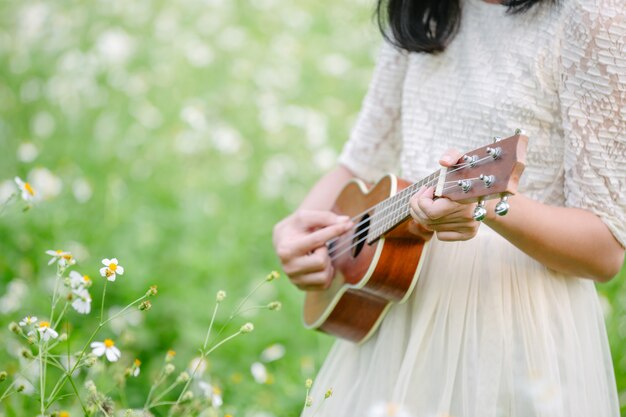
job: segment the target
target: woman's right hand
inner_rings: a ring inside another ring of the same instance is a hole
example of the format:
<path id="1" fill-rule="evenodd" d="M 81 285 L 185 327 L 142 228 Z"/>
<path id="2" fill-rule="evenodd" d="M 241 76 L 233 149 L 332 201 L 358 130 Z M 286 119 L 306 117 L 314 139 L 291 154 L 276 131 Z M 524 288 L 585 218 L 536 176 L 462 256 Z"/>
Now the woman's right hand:
<path id="1" fill-rule="evenodd" d="M 325 242 L 348 231 L 353 225 L 348 216 L 341 216 L 329 211 L 305 210 L 299 210 L 277 223 L 273 231 L 273 244 L 284 271 L 294 285 L 303 290 L 317 290 L 329 288 L 334 272 Z"/>

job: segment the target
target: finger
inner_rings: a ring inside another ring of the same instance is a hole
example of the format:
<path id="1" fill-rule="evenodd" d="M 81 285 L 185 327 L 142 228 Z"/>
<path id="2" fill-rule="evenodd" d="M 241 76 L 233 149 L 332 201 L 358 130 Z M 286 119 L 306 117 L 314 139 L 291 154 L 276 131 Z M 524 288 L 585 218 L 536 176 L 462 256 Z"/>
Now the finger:
<path id="1" fill-rule="evenodd" d="M 428 187 L 421 187 L 416 194 L 411 197 L 409 201 L 410 210 L 410 214 L 413 219 L 419 223 L 423 223 L 423 220 L 427 220 L 427 217 L 422 211 L 418 203 L 419 199 L 427 192 Z"/>
<path id="2" fill-rule="evenodd" d="M 408 230 L 409 232 L 425 241 L 427 241 L 431 239 L 433 235 L 433 231 L 430 230 L 426 227 L 415 221 L 410 221 L 408 224 Z"/>
<path id="3" fill-rule="evenodd" d="M 353 223 L 349 221 L 343 221 L 345 222 L 331 225 L 315 231 L 294 242 L 293 249 L 296 253 L 302 254 L 306 254 L 319 248 L 325 245 L 328 240 L 340 236 L 353 227 Z"/>
<path id="4" fill-rule="evenodd" d="M 470 239 L 474 237 L 477 233 L 462 233 L 454 231 L 443 231 L 436 233 L 437 239 L 441 241 L 465 241 Z"/>
<path id="5" fill-rule="evenodd" d="M 324 271 L 330 262 L 327 248 L 323 246 L 309 254 L 294 258 L 283 264 L 283 269 L 288 276 L 293 277 L 306 274 Z"/>
<path id="6" fill-rule="evenodd" d="M 447 150 L 446 150 L 439 160 L 440 165 L 444 166 L 445 167 L 450 167 L 454 165 L 460 160 L 463 155 L 462 153 L 455 149 L 451 148 Z"/>
<path id="7" fill-rule="evenodd" d="M 307 291 L 314 290 L 320 290 L 329 288 L 331 282 L 334 275 L 334 268 L 330 263 L 325 270 L 320 272 L 308 274 L 304 274 L 293 278 L 291 280 L 299 289 Z"/>
<path id="8" fill-rule="evenodd" d="M 452 201 L 446 198 L 433 199 L 428 193 L 424 193 L 417 201 L 418 210 L 416 210 L 419 216 L 420 210 L 426 218 L 432 220 L 437 220 L 446 217 L 446 220 L 450 216 L 464 217 L 471 207 L 466 204 L 460 204 Z"/>
<path id="9" fill-rule="evenodd" d="M 300 226 L 306 229 L 310 229 L 324 227 L 339 223 L 348 221 L 350 216 L 340 215 L 330 211 L 312 210 L 302 210 L 297 212 L 296 216 Z"/>

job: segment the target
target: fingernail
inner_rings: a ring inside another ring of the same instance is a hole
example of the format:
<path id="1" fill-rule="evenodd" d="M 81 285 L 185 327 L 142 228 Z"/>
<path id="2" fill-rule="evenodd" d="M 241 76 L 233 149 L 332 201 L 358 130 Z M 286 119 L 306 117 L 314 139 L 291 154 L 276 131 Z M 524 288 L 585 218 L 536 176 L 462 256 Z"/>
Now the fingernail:
<path id="1" fill-rule="evenodd" d="M 338 221 L 342 222 L 346 221 L 350 219 L 350 217 L 346 215 L 343 215 L 338 217 Z"/>
<path id="2" fill-rule="evenodd" d="M 444 162 L 451 163 L 455 162 L 452 159 L 452 157 L 448 155 L 444 156 L 442 158 L 443 163 Z"/>

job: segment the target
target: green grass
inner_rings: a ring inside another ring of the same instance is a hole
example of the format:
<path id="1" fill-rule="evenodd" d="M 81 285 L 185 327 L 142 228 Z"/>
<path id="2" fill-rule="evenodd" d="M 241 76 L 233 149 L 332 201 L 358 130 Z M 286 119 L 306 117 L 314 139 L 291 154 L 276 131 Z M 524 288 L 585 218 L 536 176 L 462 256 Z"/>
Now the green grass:
<path id="1" fill-rule="evenodd" d="M 127 273 L 108 288 L 109 305 L 126 305 L 154 283 L 160 287 L 151 311 L 141 315 L 143 322 L 118 333 L 104 328 L 103 335 L 117 338 L 126 366 L 136 356 L 143 361 L 141 377 L 129 381 L 126 402 L 139 407 L 167 349 L 175 349 L 178 369 L 183 369 L 202 344 L 218 289 L 229 292 L 217 324 L 224 324 L 229 312 L 257 281 L 279 266 L 271 247 L 271 227 L 295 207 L 313 181 L 331 165 L 354 120 L 370 76 L 378 39 L 370 2 L 327 1 L 301 2 L 222 0 L 61 1 L 43 3 L 27 0 L 0 2 L 0 180 L 10 184 L 15 174 L 32 180 L 40 193 L 54 190 L 32 179 L 36 168 L 45 168 L 63 187 L 24 215 L 13 205 L 0 218 L 0 296 L 6 292 L 8 283 L 19 277 L 29 289 L 17 310 L 0 316 L 0 369 L 16 370 L 16 345 L 6 327 L 27 314 L 45 315 L 51 293 L 49 285 L 53 270 L 46 266 L 45 249 L 70 249 L 78 258 L 77 270 L 96 278 L 102 257 L 118 257 Z M 284 309 L 236 319 L 225 333 L 234 332 L 245 321 L 253 321 L 257 329 L 210 355 L 210 376 L 223 387 L 224 402 L 234 409 L 280 416 L 296 416 L 304 403 L 304 379 L 314 376 L 332 340 L 303 329 L 299 320 L 302 295 L 283 278 L 260 292 L 258 302 L 281 301 Z M 622 402 L 626 401 L 626 293 L 622 276 L 599 289 L 612 307 L 607 322 Z M 271 383 L 258 385 L 250 375 L 250 366 L 265 348 L 277 342 L 285 346 L 286 356 L 267 365 Z M 38 412 L 30 397 L 17 397 L 0 405 L 0 415 L 21 416 L 24 409 Z M 84 341 L 98 320 L 93 313 L 88 317 L 71 315 L 73 338 Z M 114 380 L 100 380 L 103 387 L 119 400 Z M 99 300 L 100 281 L 93 288 L 94 300 Z M 32 144 L 37 156 L 29 155 L 26 144 Z"/>

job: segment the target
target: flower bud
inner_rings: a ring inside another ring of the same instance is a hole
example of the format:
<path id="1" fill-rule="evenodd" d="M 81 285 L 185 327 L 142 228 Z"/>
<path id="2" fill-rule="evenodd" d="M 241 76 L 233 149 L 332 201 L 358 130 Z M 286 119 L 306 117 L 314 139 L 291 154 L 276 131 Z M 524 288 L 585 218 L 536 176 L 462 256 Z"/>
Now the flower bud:
<path id="1" fill-rule="evenodd" d="M 176 354 L 177 353 L 173 350 L 171 349 L 167 351 L 165 359 L 166 362 L 171 362 L 175 356 Z"/>
<path id="2" fill-rule="evenodd" d="M 151 296 L 155 296 L 158 292 L 158 288 L 156 285 L 151 285 L 146 293 L 146 296 L 151 297 Z"/>
<path id="3" fill-rule="evenodd" d="M 332 388 L 329 388 L 326 392 L 324 398 L 326 399 L 332 396 Z"/>
<path id="4" fill-rule="evenodd" d="M 277 311 L 281 310 L 282 306 L 282 303 L 278 301 L 272 301 L 274 302 L 270 302 L 268 305 L 269 310 L 276 311 Z"/>
<path id="5" fill-rule="evenodd" d="M 0 382 L 3 382 L 8 376 L 7 372 L 5 371 L 1 371 L 0 374 Z"/>
<path id="6" fill-rule="evenodd" d="M 97 394 L 97 388 L 95 384 L 92 380 L 87 380 L 85 383 L 85 387 L 90 394 L 95 395 Z"/>
<path id="7" fill-rule="evenodd" d="M 24 384 L 19 384 L 16 388 L 16 392 L 23 392 L 25 389 L 26 388 Z"/>
<path id="8" fill-rule="evenodd" d="M 252 323 L 248 322 L 241 326 L 240 331 L 243 333 L 249 333 L 253 331 L 254 330 L 254 326 Z"/>
<path id="9" fill-rule="evenodd" d="M 307 396 L 305 400 L 305 406 L 307 407 L 311 407 L 313 403 L 313 398 L 311 396 Z"/>
<path id="10" fill-rule="evenodd" d="M 266 277 L 266 281 L 268 281 L 269 282 L 279 278 L 280 276 L 280 274 L 276 271 L 271 271 Z"/>
<path id="11" fill-rule="evenodd" d="M 142 311 L 146 311 L 150 309 L 151 309 L 151 302 L 149 300 L 142 302 L 139 306 L 139 310 Z"/>
<path id="12" fill-rule="evenodd" d="M 23 358 L 28 359 L 33 359 L 34 357 L 30 349 L 21 349 L 20 352 L 20 354 Z"/>
<path id="13" fill-rule="evenodd" d="M 221 290 L 217 292 L 216 299 L 217 302 L 220 302 L 224 300 L 226 296 L 226 292 L 222 290 Z"/>
<path id="14" fill-rule="evenodd" d="M 311 378 L 307 378 L 305 382 L 305 386 L 308 390 L 309 389 L 312 387 L 313 381 Z"/>
<path id="15" fill-rule="evenodd" d="M 88 368 L 90 368 L 94 366 L 97 362 L 97 356 L 92 353 L 90 353 L 86 358 L 84 362 L 85 366 Z"/>
<path id="16" fill-rule="evenodd" d="M 184 401 L 188 401 L 194 398 L 193 392 L 189 391 L 186 391 L 184 395 L 182 396 L 181 400 Z"/>
<path id="17" fill-rule="evenodd" d="M 165 365 L 164 372 L 167 376 L 168 375 L 172 374 L 175 370 L 175 365 L 171 363 L 169 363 Z"/>
<path id="18" fill-rule="evenodd" d="M 187 372 L 183 372 L 181 373 L 180 373 L 176 380 L 177 383 L 180 383 L 187 382 L 190 378 L 189 374 Z"/>
<path id="19" fill-rule="evenodd" d="M 63 332 L 65 333 L 61 333 L 58 338 L 59 342 L 63 342 L 67 340 L 68 336 L 67 333 Z"/>
<path id="20" fill-rule="evenodd" d="M 22 334 L 22 331 L 19 325 L 15 322 L 11 322 L 8 327 L 10 331 L 14 333 L 19 335 Z"/>

